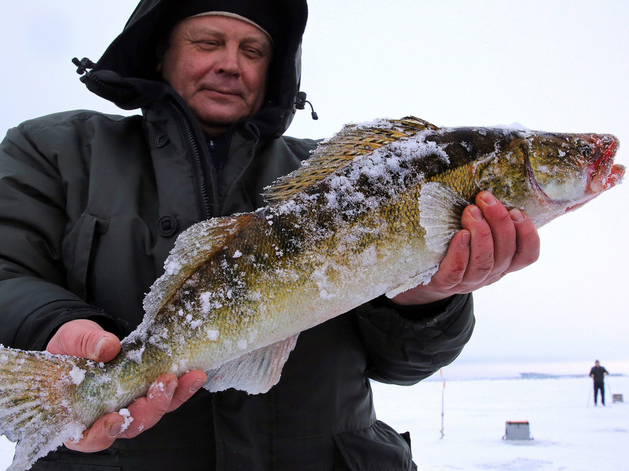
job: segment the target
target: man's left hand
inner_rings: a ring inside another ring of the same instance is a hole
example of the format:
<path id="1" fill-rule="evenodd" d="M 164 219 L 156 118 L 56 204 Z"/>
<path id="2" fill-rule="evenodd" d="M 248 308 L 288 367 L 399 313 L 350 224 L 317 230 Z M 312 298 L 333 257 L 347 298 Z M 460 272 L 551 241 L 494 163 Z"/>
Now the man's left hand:
<path id="1" fill-rule="evenodd" d="M 402 305 L 416 305 L 439 301 L 456 294 L 469 293 L 497 281 L 507 274 L 521 269 L 535 262 L 539 258 L 540 242 L 537 230 L 531 220 L 516 208 L 509 211 L 489 192 L 484 191 L 476 196 L 475 205 L 467 206 L 462 215 L 462 229 L 454 235 L 445 257 L 441 263 L 439 269 L 428 284 L 418 286 L 396 296 L 391 300 Z"/>

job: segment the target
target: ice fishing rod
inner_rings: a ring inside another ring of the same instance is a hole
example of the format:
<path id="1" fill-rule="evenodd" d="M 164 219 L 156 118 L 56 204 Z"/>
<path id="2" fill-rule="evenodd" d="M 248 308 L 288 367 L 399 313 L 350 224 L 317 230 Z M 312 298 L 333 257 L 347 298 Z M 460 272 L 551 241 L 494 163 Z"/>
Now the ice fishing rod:
<path id="1" fill-rule="evenodd" d="M 443 369 L 440 369 L 440 375 L 443 381 L 442 385 L 442 389 L 441 418 L 441 426 L 440 435 L 441 433 L 440 439 L 444 439 L 444 404 L 445 390 L 446 382 L 444 377 L 443 376 Z"/>

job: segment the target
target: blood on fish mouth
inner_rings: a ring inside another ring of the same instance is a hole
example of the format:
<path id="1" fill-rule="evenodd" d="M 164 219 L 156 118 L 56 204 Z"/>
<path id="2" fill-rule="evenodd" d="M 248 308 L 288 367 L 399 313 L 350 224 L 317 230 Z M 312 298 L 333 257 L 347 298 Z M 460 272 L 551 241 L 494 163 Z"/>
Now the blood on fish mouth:
<path id="1" fill-rule="evenodd" d="M 618 164 L 614 164 L 613 160 L 618 147 L 618 141 L 612 136 L 607 135 L 603 136 L 594 136 L 592 142 L 597 148 L 602 150 L 601 156 L 588 167 L 588 197 L 584 200 L 573 206 L 567 208 L 566 211 L 571 211 L 579 208 L 601 193 L 611 188 L 620 183 L 625 173 L 625 166 Z"/>
<path id="2" fill-rule="evenodd" d="M 593 136 L 593 143 L 597 148 L 602 150 L 601 155 L 588 169 L 588 179 L 589 177 L 588 187 L 591 193 L 596 194 L 615 186 L 622 178 L 626 169 L 621 165 L 613 165 L 613 160 L 617 150 L 618 144 L 617 140 L 611 136 Z"/>

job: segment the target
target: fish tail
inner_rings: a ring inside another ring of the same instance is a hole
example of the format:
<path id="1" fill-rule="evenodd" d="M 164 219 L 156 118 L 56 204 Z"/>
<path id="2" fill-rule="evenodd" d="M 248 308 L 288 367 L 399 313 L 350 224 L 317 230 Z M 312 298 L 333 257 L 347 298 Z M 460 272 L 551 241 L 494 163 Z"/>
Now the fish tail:
<path id="1" fill-rule="evenodd" d="M 10 441 L 17 442 L 13 463 L 6 471 L 22 471 L 30 468 L 36 460 L 55 449 L 68 439 L 78 439 L 85 428 L 73 409 L 74 391 L 85 375 L 86 360 L 50 354 L 46 352 L 23 351 L 7 348 L 0 345 L 0 433 L 6 436 Z"/>

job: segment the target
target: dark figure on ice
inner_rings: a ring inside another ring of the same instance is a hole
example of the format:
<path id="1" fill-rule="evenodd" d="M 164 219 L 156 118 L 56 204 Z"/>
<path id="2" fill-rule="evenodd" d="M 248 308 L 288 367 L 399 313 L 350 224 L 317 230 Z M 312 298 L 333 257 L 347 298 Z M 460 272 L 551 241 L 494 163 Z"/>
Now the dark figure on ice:
<path id="1" fill-rule="evenodd" d="M 605 403 L 605 395 L 604 380 L 604 376 L 609 374 L 605 368 L 601 366 L 598 360 L 595 360 L 595 366 L 591 367 L 590 375 L 593 379 L 594 395 L 594 403 L 596 407 L 597 401 L 598 392 L 600 391 L 601 397 L 601 402 L 604 407 Z"/>

